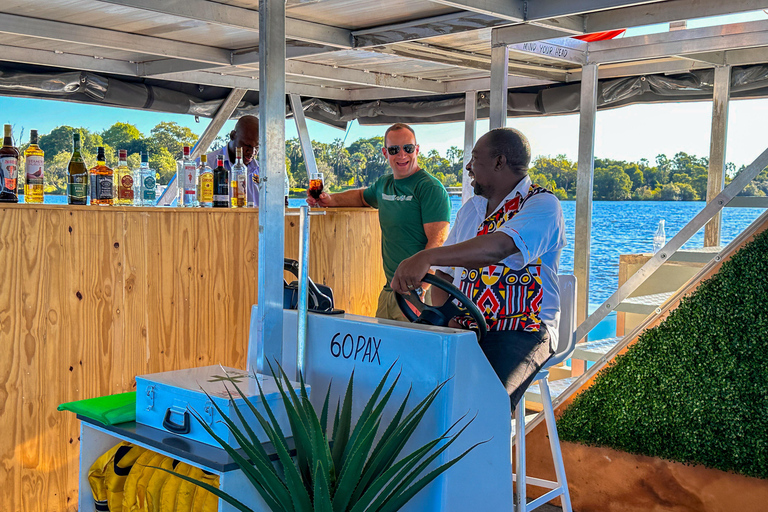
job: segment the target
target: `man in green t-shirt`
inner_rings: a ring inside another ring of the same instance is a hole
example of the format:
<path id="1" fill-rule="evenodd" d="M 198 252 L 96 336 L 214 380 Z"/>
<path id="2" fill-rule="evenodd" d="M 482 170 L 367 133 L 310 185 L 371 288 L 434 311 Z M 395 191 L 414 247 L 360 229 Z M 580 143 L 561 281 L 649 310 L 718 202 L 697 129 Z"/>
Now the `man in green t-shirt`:
<path id="1" fill-rule="evenodd" d="M 424 249 L 442 246 L 448 234 L 450 217 L 450 202 L 446 190 L 438 180 L 418 166 L 417 160 L 419 149 L 413 129 L 406 124 L 396 123 L 386 130 L 382 150 L 393 172 L 380 177 L 374 184 L 364 189 L 356 189 L 334 194 L 322 193 L 316 201 L 308 195 L 307 202 L 312 207 L 361 207 L 370 206 L 378 209 L 380 225 L 382 232 L 382 259 L 387 282 L 379 296 L 376 317 L 407 321 L 397 306 L 395 295 L 389 285 L 393 275 L 401 261 Z"/>

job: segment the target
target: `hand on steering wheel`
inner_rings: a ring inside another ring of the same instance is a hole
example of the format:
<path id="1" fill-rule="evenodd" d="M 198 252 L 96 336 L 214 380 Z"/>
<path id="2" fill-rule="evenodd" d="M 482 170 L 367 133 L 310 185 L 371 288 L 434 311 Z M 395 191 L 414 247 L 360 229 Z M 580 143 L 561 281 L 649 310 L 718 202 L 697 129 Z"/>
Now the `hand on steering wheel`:
<path id="1" fill-rule="evenodd" d="M 470 317 L 477 323 L 478 329 L 477 335 L 478 341 L 482 341 L 488 331 L 484 316 L 475 303 L 471 300 L 454 285 L 442 279 L 431 274 L 426 274 L 422 280 L 448 293 L 449 297 L 442 306 L 430 306 L 424 303 L 415 291 L 411 291 L 407 294 L 394 293 L 399 307 L 408 320 L 412 322 L 440 326 L 447 326 L 452 319 L 457 316 L 463 316 Z M 413 312 L 412 305 L 419 313 Z M 458 301 L 458 305 L 454 303 L 454 299 Z M 422 289 L 418 286 L 417 290 Z"/>

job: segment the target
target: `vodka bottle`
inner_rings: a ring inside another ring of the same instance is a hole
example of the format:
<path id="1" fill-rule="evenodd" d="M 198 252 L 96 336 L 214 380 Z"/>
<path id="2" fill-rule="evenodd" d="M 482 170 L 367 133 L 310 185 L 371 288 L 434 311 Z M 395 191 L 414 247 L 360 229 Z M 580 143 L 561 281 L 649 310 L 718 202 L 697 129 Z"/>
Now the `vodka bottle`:
<path id="1" fill-rule="evenodd" d="M 213 207 L 221 207 L 228 208 L 230 205 L 229 182 L 229 173 L 224 166 L 224 159 L 223 155 L 217 155 L 217 166 L 213 171 Z"/>
<path id="2" fill-rule="evenodd" d="M 190 146 L 183 146 L 183 156 L 182 160 L 178 162 L 178 172 L 177 176 L 178 192 L 178 207 L 194 207 L 198 206 L 196 198 L 197 171 L 197 167 L 194 162 L 190 157 Z"/>
<path id="3" fill-rule="evenodd" d="M 285 203 L 285 207 L 289 207 L 289 201 L 288 201 L 290 190 L 290 182 L 287 171 L 285 174 L 284 195 Z"/>
<path id="4" fill-rule="evenodd" d="M 25 172 L 26 176 L 24 188 L 24 203 L 44 203 L 44 152 L 38 147 L 38 134 L 37 130 L 30 130 L 30 146 L 24 151 L 25 163 Z"/>
<path id="5" fill-rule="evenodd" d="M 17 189 L 19 157 L 19 152 L 17 148 L 13 146 L 12 135 L 12 128 L 10 124 L 4 124 L 4 138 L 2 147 L 0 149 L 0 202 L 18 203 Z"/>
<path id="6" fill-rule="evenodd" d="M 238 147 L 236 150 L 236 162 L 232 167 L 230 173 L 230 191 L 231 208 L 238 208 L 245 207 L 246 203 L 246 168 L 242 161 L 242 148 Z"/>
<path id="7" fill-rule="evenodd" d="M 154 206 L 156 202 L 156 184 L 155 171 L 149 167 L 148 156 L 148 152 L 141 152 L 141 165 L 137 173 L 135 201 L 137 205 L 146 206 Z"/>
<path id="8" fill-rule="evenodd" d="M 133 171 L 127 166 L 127 150 L 121 149 L 118 152 L 118 166 L 115 170 L 114 176 L 115 178 L 115 204 L 120 205 L 132 205 L 134 202 L 134 184 Z"/>
<path id="9" fill-rule="evenodd" d="M 654 254 L 660 250 L 666 243 L 665 222 L 662 218 L 659 222 L 657 230 L 653 238 L 653 252 Z"/>
<path id="10" fill-rule="evenodd" d="M 73 205 L 86 205 L 88 197 L 88 174 L 86 166 L 81 154 L 81 142 L 79 132 L 73 133 L 73 152 L 68 167 L 68 184 L 67 188 L 68 194 L 68 204 Z"/>
<path id="11" fill-rule="evenodd" d="M 214 186 L 213 181 L 213 171 L 207 164 L 207 155 L 204 154 L 200 156 L 200 165 L 198 168 L 198 182 L 197 186 L 198 190 L 197 198 L 198 202 L 201 207 L 212 207 Z"/>

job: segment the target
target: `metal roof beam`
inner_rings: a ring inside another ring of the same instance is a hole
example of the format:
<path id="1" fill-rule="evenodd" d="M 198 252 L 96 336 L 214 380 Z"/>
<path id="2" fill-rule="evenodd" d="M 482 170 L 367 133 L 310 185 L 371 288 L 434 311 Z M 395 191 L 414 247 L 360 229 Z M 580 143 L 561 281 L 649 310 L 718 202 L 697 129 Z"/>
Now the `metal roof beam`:
<path id="1" fill-rule="evenodd" d="M 668 0 L 659 6 L 649 5 L 640 5 L 611 11 L 597 12 L 588 15 L 586 21 L 586 33 L 590 33 L 662 23 L 754 11 L 768 8 L 768 0 Z"/>
<path id="2" fill-rule="evenodd" d="M 673 56 L 697 55 L 703 53 L 722 51 L 739 48 L 762 47 L 768 46 L 768 20 L 680 31 L 589 43 L 587 61 L 594 63 L 626 62 Z M 768 58 L 768 49 L 764 49 L 765 55 Z"/>
<path id="3" fill-rule="evenodd" d="M 432 2 L 498 18 L 516 22 L 522 22 L 525 18 L 526 2 L 522 0 L 430 0 Z"/>
<path id="4" fill-rule="evenodd" d="M 663 0 L 544 0 L 526 1 L 526 21 L 539 20 L 579 14 L 585 14 L 600 11 L 610 10 L 640 5 L 658 3 L 667 3 Z"/>
<path id="5" fill-rule="evenodd" d="M 390 74 L 365 71 L 350 68 L 336 67 L 292 60 L 286 62 L 286 75 L 316 78 L 337 82 L 360 85 L 366 85 L 381 88 L 393 88 L 406 91 L 414 91 L 441 94 L 445 92 L 445 85 L 433 80 L 421 80 L 409 77 L 397 76 Z"/>
<path id="6" fill-rule="evenodd" d="M 0 53 L 3 61 L 48 66 L 73 70 L 109 73 L 114 74 L 136 76 L 136 64 L 124 61 L 111 59 L 96 59 L 92 56 L 77 55 L 68 53 L 63 53 L 53 50 L 43 50 L 4 45 L 0 45 Z"/>
<path id="7" fill-rule="evenodd" d="M 7 14 L 0 14 L 0 33 L 4 33 L 87 45 L 95 47 L 116 49 L 120 50 L 209 63 L 226 65 L 230 63 L 230 51 L 202 45 L 175 41 L 156 37 L 140 35 L 67 23 Z"/>
<path id="8" fill-rule="evenodd" d="M 248 9 L 206 0 L 97 0 L 103 2 L 148 11 L 161 13 L 223 26 L 231 27 L 252 32 L 258 34 L 259 15 L 257 10 Z M 352 44 L 351 31 L 327 25 L 290 18 L 286 18 L 286 38 L 341 48 L 351 48 Z"/>

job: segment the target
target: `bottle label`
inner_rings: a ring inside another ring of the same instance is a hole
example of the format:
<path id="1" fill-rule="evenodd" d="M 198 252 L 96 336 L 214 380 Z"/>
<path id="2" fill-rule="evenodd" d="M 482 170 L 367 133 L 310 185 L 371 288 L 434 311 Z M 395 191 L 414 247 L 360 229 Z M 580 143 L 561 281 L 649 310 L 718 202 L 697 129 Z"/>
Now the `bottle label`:
<path id="1" fill-rule="evenodd" d="M 68 191 L 68 195 L 71 203 L 80 204 L 85 204 L 87 197 L 87 175 L 83 174 L 69 176 Z"/>
<path id="2" fill-rule="evenodd" d="M 200 188 L 201 192 L 200 197 L 200 201 L 204 203 L 209 203 L 213 201 L 213 176 L 209 173 L 205 173 L 200 178 Z"/>
<path id="3" fill-rule="evenodd" d="M 16 193 L 18 174 L 18 159 L 13 156 L 2 156 L 0 159 L 0 173 L 2 176 L 2 184 L 4 188 L 11 191 L 15 194 Z"/>
<path id="4" fill-rule="evenodd" d="M 93 175 L 91 179 L 91 201 L 105 200 L 109 200 L 113 199 L 113 178 L 109 175 Z"/>
<path id="5" fill-rule="evenodd" d="M 120 177 L 118 184 L 117 191 L 117 195 L 118 199 L 123 200 L 133 200 L 134 196 L 133 183 L 133 178 L 129 173 Z"/>
<path id="6" fill-rule="evenodd" d="M 35 155 L 26 158 L 26 183 L 34 182 L 39 179 L 42 183 L 43 178 L 44 168 L 44 157 Z"/>
<path id="7" fill-rule="evenodd" d="M 185 194 L 195 194 L 195 184 L 196 168 L 194 163 L 190 162 L 183 165 L 182 174 L 183 179 L 182 183 L 184 190 Z"/>
<path id="8" fill-rule="evenodd" d="M 240 175 L 236 179 L 231 181 L 230 185 L 231 195 L 231 203 L 232 207 L 245 207 L 245 175 Z"/>
<path id="9" fill-rule="evenodd" d="M 221 177 L 217 180 L 215 180 L 214 187 L 214 191 L 213 200 L 217 202 L 221 202 L 225 203 L 229 202 L 229 185 L 228 181 L 225 177 Z"/>
<path id="10" fill-rule="evenodd" d="M 155 184 L 155 177 L 150 175 L 143 178 L 142 185 L 142 199 L 146 201 L 149 200 L 153 201 L 156 199 Z"/>

